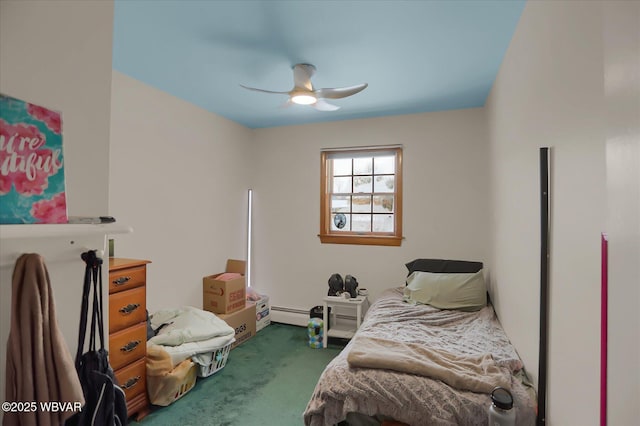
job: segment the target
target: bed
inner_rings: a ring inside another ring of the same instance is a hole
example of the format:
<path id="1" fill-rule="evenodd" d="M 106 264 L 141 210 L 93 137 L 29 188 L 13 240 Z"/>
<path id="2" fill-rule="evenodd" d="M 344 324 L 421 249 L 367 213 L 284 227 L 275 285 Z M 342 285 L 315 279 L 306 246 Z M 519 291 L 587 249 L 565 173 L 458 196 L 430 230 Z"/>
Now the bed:
<path id="1" fill-rule="evenodd" d="M 358 425 L 378 425 L 390 420 L 411 425 L 483 425 L 488 423 L 487 413 L 492 387 L 499 386 L 509 388 L 513 396 L 518 425 L 535 425 L 535 392 L 529 384 L 520 359 L 497 319 L 490 303 L 476 309 L 442 309 L 426 304 L 407 302 L 407 291 L 405 286 L 385 290 L 370 307 L 359 330 L 342 352 L 327 365 L 318 382 L 303 415 L 306 426 Z M 425 263 L 417 260 L 408 264 L 411 279 L 417 269 L 428 270 L 435 274 L 482 274 L 482 264 L 475 262 L 430 260 Z M 404 350 L 411 352 L 408 359 Z"/>

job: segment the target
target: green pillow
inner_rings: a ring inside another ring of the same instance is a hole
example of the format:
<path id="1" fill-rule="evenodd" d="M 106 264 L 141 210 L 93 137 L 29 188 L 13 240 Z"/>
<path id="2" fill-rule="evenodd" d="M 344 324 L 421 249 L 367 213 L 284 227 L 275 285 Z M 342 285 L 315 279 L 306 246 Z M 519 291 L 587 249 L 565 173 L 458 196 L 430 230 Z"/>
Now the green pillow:
<path id="1" fill-rule="evenodd" d="M 440 309 L 457 309 L 467 311 L 477 311 L 487 304 L 486 287 L 482 270 L 475 273 L 434 273 L 418 271 L 413 272 L 407 279 L 407 285 L 404 289 L 404 300 L 411 303 L 427 304 Z"/>

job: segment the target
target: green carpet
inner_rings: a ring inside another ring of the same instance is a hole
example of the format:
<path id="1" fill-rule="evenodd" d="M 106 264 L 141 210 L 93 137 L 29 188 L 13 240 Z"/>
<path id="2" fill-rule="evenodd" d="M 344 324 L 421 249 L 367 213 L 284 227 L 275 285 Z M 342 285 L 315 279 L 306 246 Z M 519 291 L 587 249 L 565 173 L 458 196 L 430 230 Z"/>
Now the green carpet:
<path id="1" fill-rule="evenodd" d="M 139 423 L 131 421 L 130 425 L 153 426 L 168 425 L 191 426 L 268 426 L 272 425 L 287 426 L 303 425 L 302 415 L 320 375 L 326 366 L 342 349 L 342 345 L 330 343 L 327 349 L 313 349 L 307 346 L 307 328 L 275 323 L 257 333 L 255 337 L 232 350 L 224 368 L 208 378 L 199 379 L 193 389 L 179 400 L 167 407 L 157 407 Z"/>

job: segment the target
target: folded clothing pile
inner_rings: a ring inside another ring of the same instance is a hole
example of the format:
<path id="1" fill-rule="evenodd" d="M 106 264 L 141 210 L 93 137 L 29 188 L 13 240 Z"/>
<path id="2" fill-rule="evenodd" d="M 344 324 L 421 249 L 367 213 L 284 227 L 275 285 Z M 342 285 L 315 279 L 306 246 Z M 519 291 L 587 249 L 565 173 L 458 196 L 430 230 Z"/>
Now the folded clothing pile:
<path id="1" fill-rule="evenodd" d="M 187 306 L 179 309 L 159 311 L 150 316 L 151 325 L 154 330 L 158 330 L 157 335 L 148 340 L 148 347 L 152 345 L 161 345 L 169 354 L 174 366 L 186 359 L 191 358 L 203 366 L 211 362 L 210 356 L 212 351 L 233 342 L 235 332 L 233 328 L 214 314 L 194 307 Z"/>
<path id="2" fill-rule="evenodd" d="M 193 307 L 189 306 L 177 309 L 159 311 L 150 316 L 151 327 L 158 333 L 147 341 L 147 386 L 151 404 L 166 406 L 178 399 L 194 386 L 197 374 L 197 365 L 206 366 L 216 361 L 212 358 L 217 350 L 234 342 L 234 329 L 213 313 Z"/>

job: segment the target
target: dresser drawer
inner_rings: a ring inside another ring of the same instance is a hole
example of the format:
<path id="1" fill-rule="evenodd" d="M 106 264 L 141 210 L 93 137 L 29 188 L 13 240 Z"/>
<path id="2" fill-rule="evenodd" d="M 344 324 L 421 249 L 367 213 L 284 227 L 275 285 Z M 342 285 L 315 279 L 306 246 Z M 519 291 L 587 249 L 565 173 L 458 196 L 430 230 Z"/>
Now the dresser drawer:
<path id="1" fill-rule="evenodd" d="M 115 371 L 115 376 L 121 388 L 124 390 L 127 401 L 128 402 L 137 395 L 146 391 L 146 360 L 143 358 L 125 367 Z"/>
<path id="2" fill-rule="evenodd" d="M 146 266 L 140 266 L 119 270 L 113 271 L 109 273 L 109 293 L 114 293 L 145 285 L 146 277 Z"/>
<path id="3" fill-rule="evenodd" d="M 141 322 L 146 322 L 146 292 L 145 287 L 138 287 L 132 289 L 111 294 L 109 297 L 109 334 Z"/>
<path id="4" fill-rule="evenodd" d="M 146 338 L 147 326 L 145 322 L 114 333 L 109 335 L 109 360 L 113 369 L 116 370 L 146 355 Z"/>

